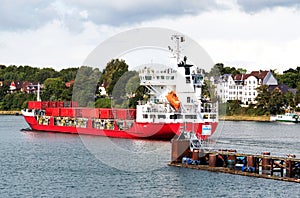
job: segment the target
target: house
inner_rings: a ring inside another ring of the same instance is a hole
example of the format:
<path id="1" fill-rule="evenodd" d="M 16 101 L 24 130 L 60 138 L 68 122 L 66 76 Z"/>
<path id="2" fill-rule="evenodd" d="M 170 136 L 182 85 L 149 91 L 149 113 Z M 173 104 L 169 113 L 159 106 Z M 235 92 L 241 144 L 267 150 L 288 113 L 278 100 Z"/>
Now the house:
<path id="1" fill-rule="evenodd" d="M 257 87 L 262 86 L 260 85 L 277 86 L 278 84 L 277 79 L 273 75 L 271 71 L 265 71 L 259 70 L 261 71 L 253 71 L 248 74 L 240 74 L 234 75 L 230 74 L 226 74 L 220 77 L 217 86 L 217 91 L 218 95 L 222 102 L 226 102 L 229 100 L 239 100 L 243 103 L 247 105 L 251 103 L 256 103 L 255 99 L 257 96 Z"/>
<path id="2" fill-rule="evenodd" d="M 40 83 L 35 82 L 31 82 L 15 81 L 17 82 L 13 81 L 12 81 L 9 86 L 9 89 L 11 93 L 18 91 L 29 93 L 36 93 L 38 88 L 38 84 Z M 41 87 L 39 88 L 42 88 L 42 84 Z"/>
<path id="3" fill-rule="evenodd" d="M 273 90 L 278 89 L 281 93 L 286 94 L 287 92 L 291 92 L 295 97 L 296 94 L 296 90 L 298 89 L 293 89 L 286 85 L 287 84 L 282 83 L 278 85 L 273 85 L 269 86 L 269 91 L 272 92 Z"/>
<path id="4" fill-rule="evenodd" d="M 100 96 L 107 96 L 107 91 L 106 93 L 105 85 L 103 84 L 101 84 L 98 89 L 100 94 Z"/>
<path id="5" fill-rule="evenodd" d="M 71 81 L 65 83 L 65 85 L 68 89 L 69 88 L 75 83 L 75 80 L 71 80 Z"/>

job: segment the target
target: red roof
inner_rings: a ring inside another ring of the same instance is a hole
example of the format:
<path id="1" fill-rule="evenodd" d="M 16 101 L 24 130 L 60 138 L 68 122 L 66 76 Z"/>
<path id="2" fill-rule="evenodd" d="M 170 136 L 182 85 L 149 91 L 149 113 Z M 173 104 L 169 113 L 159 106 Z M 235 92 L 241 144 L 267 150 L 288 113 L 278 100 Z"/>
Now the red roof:
<path id="1" fill-rule="evenodd" d="M 253 71 L 249 74 L 237 74 L 233 76 L 233 79 L 236 81 L 243 81 L 247 79 L 248 77 L 253 76 L 259 79 L 263 80 L 265 78 L 269 71 Z"/>
<path id="2" fill-rule="evenodd" d="M 259 79 L 263 80 L 265 78 L 269 71 L 265 70 L 266 71 L 259 70 L 261 71 L 252 71 L 250 74 L 250 76 L 254 76 L 258 78 Z"/>
<path id="3" fill-rule="evenodd" d="M 65 83 L 65 86 L 68 88 L 72 87 L 70 86 L 73 85 L 75 81 L 73 80 L 70 81 Z"/>

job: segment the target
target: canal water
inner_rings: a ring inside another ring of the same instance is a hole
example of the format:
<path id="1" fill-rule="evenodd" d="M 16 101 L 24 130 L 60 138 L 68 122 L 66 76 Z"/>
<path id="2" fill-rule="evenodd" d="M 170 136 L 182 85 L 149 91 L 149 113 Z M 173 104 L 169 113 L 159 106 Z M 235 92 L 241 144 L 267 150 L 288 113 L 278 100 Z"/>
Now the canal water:
<path id="1" fill-rule="evenodd" d="M 279 181 L 203 171 L 177 168 L 166 166 L 170 159 L 170 152 L 171 146 L 170 142 L 114 139 L 100 137 L 82 136 L 65 134 L 20 131 L 20 129 L 28 127 L 21 116 L 0 116 L 0 162 L 1 166 L 0 181 L 0 197 L 147 197 L 276 197 L 300 197 L 300 184 Z M 287 154 L 295 154 L 300 158 L 300 124 L 261 123 L 257 122 L 234 122 L 226 121 L 220 123 L 218 131 L 214 136 L 210 146 L 214 148 L 235 149 L 240 152 L 258 154 L 264 151 L 269 151 L 273 155 L 283 156 Z"/>

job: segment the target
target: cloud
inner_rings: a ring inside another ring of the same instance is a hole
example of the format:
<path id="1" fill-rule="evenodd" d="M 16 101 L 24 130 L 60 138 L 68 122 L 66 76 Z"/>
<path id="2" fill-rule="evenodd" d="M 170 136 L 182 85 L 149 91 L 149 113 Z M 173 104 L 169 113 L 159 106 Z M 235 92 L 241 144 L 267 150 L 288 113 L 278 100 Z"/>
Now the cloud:
<path id="1" fill-rule="evenodd" d="M 278 7 L 299 7 L 300 5 L 300 4 L 299 0 L 237 0 L 237 3 L 244 11 L 252 13 L 261 11 L 266 9 L 270 9 Z"/>
<path id="2" fill-rule="evenodd" d="M 72 30 L 82 30 L 83 23 L 89 21 L 94 23 L 97 25 L 120 26 L 128 25 L 165 17 L 179 17 L 183 15 L 196 15 L 207 10 L 225 8 L 224 4 L 215 1 L 197 0 L 164 0 L 163 2 L 160 0 L 121 0 L 123 1 L 113 0 L 108 1 L 104 0 L 91 0 L 87 1 L 79 0 L 57 0 L 53 2 L 40 0 L 23 0 L 12 2 L 8 0 L 1 1 L 0 10 L 0 19 L 1 17 L 0 29 L 5 31 L 29 29 L 35 29 L 46 23 L 50 23 L 55 20 L 59 20 L 67 27 Z"/>
<path id="3" fill-rule="evenodd" d="M 4 31 L 21 30 L 21 29 L 36 28 L 44 24 L 45 22 L 53 20 L 55 18 L 55 14 L 52 9 L 49 8 L 49 4 L 45 1 L 39 0 L 27 0 L 15 1 L 13 2 L 9 0 L 2 0 L 0 7 L 0 16 L 1 20 L 0 25 L 0 30 Z"/>
<path id="4" fill-rule="evenodd" d="M 58 0 L 54 1 L 34 0 L 21 0 L 12 2 L 9 0 L 2 0 L 0 7 L 0 16 L 1 20 L 0 27 L 0 31 L 9 31 L 29 29 L 36 29 L 48 23 L 58 20 L 66 27 L 72 31 L 82 31 L 86 22 L 91 22 L 97 25 L 104 25 L 117 27 L 131 25 L 158 19 L 169 18 L 176 20 L 183 16 L 193 16 L 214 10 L 220 11 L 229 9 L 235 6 L 239 6 L 243 10 L 247 12 L 258 12 L 267 8 L 282 7 L 296 7 L 300 5 L 299 1 L 291 0 L 231 0 L 227 1 L 217 0 L 188 0 L 190 1 L 182 0 L 121 0 L 91 0 L 87 1 L 81 0 Z"/>

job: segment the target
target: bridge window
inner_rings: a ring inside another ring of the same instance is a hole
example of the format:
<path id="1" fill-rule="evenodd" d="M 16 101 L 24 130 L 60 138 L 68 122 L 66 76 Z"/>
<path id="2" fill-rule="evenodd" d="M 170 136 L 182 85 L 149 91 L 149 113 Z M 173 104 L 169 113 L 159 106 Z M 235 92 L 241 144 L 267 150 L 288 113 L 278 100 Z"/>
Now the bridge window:
<path id="1" fill-rule="evenodd" d="M 191 80 L 189 76 L 187 77 L 186 78 L 186 83 L 191 83 Z"/>
<path id="2" fill-rule="evenodd" d="M 143 114 L 143 118 L 146 119 L 148 118 L 148 114 Z"/>
<path id="3" fill-rule="evenodd" d="M 166 117 L 166 115 L 158 115 L 158 119 L 165 119 Z"/>
<path id="4" fill-rule="evenodd" d="M 185 115 L 185 118 L 188 119 L 197 119 L 197 116 L 195 115 Z"/>
<path id="5" fill-rule="evenodd" d="M 190 97 L 187 97 L 187 103 L 190 103 Z"/>

